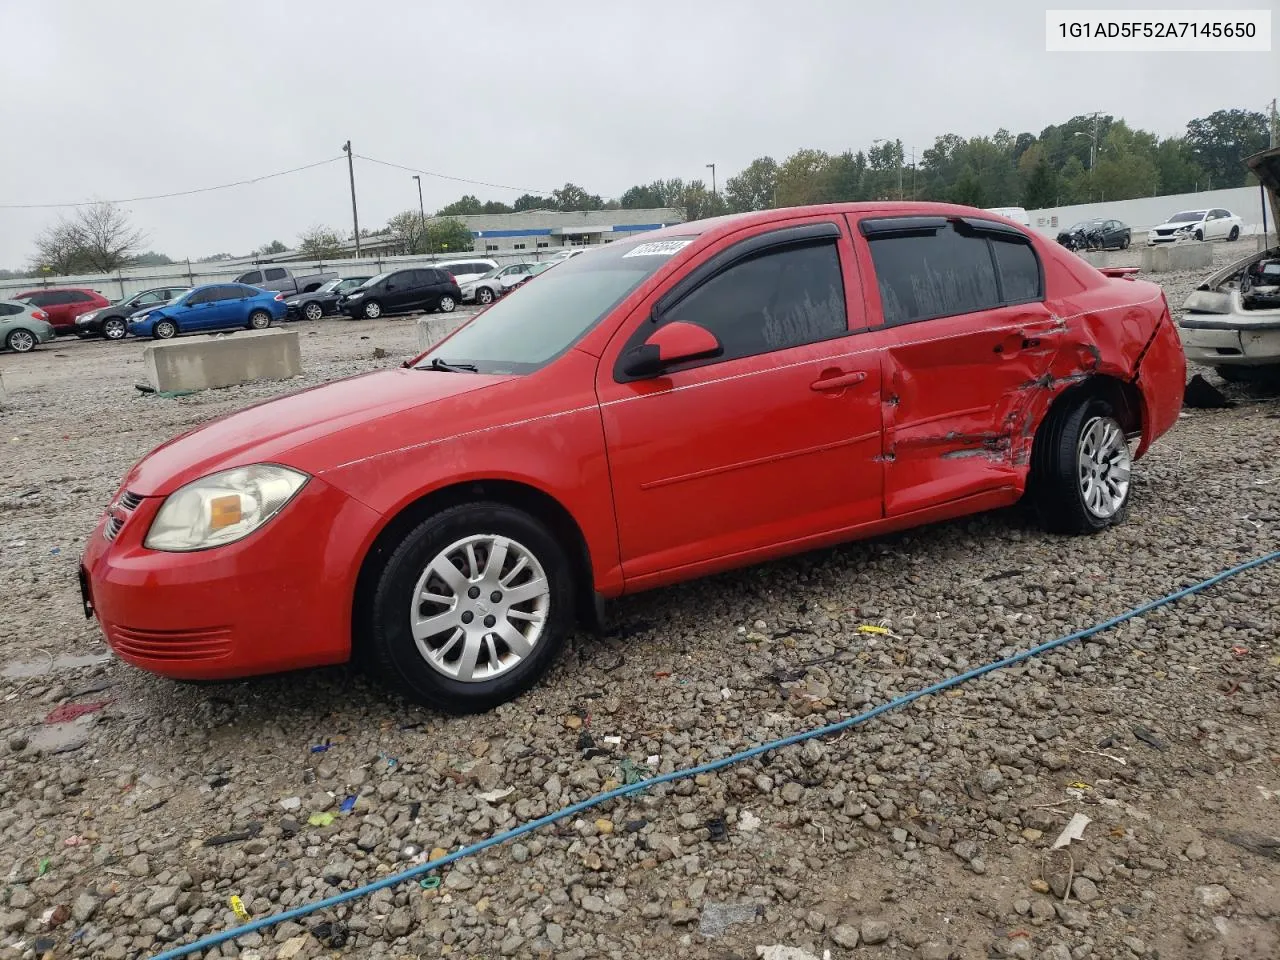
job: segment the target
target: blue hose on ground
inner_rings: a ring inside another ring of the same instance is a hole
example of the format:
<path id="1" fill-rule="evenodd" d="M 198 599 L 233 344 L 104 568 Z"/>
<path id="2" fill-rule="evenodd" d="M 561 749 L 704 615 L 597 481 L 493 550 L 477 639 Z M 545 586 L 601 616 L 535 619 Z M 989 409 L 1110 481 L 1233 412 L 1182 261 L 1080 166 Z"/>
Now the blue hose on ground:
<path id="1" fill-rule="evenodd" d="M 152 960 L 176 960 L 283 922 L 297 919 L 430 873 L 455 862 L 610 801 L 643 791 L 657 785 L 719 770 L 775 750 L 848 729 L 922 698 L 941 692 L 997 670 L 1009 667 L 1064 645 L 1090 637 L 1153 610 L 1207 589 L 1229 578 L 1280 558 L 1280 551 L 1275 551 L 1223 571 L 1203 581 L 1142 605 L 1091 627 L 1053 640 L 906 694 L 872 709 L 829 725 L 764 743 L 718 760 L 652 777 L 599 794 L 426 863 L 339 894 L 265 917 L 169 950 L 155 956 Z"/>

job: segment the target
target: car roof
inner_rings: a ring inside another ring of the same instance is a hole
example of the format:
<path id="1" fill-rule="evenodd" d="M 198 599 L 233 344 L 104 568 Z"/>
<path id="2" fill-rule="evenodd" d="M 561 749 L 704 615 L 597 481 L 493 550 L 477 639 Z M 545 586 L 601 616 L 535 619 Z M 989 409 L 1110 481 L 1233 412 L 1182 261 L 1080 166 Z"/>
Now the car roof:
<path id="1" fill-rule="evenodd" d="M 46 287 L 32 288 L 19 296 L 24 297 L 32 294 L 46 292 L 68 292 L 72 291 L 100 295 L 97 291 L 90 287 L 76 286 L 54 286 Z"/>

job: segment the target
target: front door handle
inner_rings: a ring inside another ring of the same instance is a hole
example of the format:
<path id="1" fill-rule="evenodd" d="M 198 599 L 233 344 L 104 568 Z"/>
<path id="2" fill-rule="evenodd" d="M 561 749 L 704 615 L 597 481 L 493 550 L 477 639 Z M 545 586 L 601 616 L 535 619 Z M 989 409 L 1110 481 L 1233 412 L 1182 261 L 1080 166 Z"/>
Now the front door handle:
<path id="1" fill-rule="evenodd" d="M 866 378 L 865 370 L 856 372 L 840 373 L 822 378 L 811 383 L 811 389 L 815 391 L 834 391 L 863 382 Z"/>

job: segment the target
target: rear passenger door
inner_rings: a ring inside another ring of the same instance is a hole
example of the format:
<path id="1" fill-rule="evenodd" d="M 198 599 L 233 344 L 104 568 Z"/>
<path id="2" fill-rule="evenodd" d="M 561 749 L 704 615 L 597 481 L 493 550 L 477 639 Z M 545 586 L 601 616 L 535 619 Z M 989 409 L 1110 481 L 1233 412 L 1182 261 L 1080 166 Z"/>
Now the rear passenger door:
<path id="1" fill-rule="evenodd" d="M 885 425 L 885 515 L 890 518 L 976 495 L 1002 491 L 1017 496 L 1026 472 L 1035 422 L 1032 407 L 1044 393 L 1040 379 L 1048 373 L 1065 326 L 1045 307 L 1043 270 L 1030 239 L 1014 228 L 978 218 L 909 217 L 869 218 L 860 220 L 855 241 L 866 274 L 876 280 L 866 285 L 869 317 L 883 325 L 875 337 L 882 343 Z"/>

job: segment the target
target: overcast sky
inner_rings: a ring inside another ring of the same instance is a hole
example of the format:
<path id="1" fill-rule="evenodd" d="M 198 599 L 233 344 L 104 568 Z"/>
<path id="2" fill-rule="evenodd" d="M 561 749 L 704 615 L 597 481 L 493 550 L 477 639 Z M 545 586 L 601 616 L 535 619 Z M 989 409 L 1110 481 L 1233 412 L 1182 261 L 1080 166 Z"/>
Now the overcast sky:
<path id="1" fill-rule="evenodd" d="M 758 155 L 782 159 L 800 146 L 839 152 L 895 136 L 920 150 L 941 135 L 1031 131 L 1098 109 L 1164 135 L 1181 133 L 1187 120 L 1227 106 L 1261 110 L 1276 90 L 1278 54 L 1051 54 L 1044 51 L 1045 7 L 1276 8 L 1276 0 L 1121 3 L 1009 0 L 787 0 L 643 0 L 639 2 L 490 0 L 480 3 L 429 0 L 246 2 L 235 0 L 0 0 L 0 36 L 6 37 L 0 101 L 0 204 L 130 198 L 237 181 L 338 156 L 349 137 L 358 153 L 420 169 L 517 187 L 512 191 L 422 177 L 427 213 L 466 193 L 509 202 L 525 189 L 545 192 L 570 180 L 608 198 L 653 178 L 708 178 L 707 163 L 716 162 L 718 185 Z M 350 233 L 351 213 L 345 160 L 265 182 L 192 197 L 125 204 L 152 247 L 175 258 L 246 252 L 274 238 L 293 246 L 300 231 L 320 222 Z M 360 224 L 375 228 L 418 201 L 410 173 L 356 160 Z M 30 261 L 33 236 L 61 211 L 0 209 L 0 266 L 19 267 Z"/>

